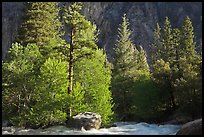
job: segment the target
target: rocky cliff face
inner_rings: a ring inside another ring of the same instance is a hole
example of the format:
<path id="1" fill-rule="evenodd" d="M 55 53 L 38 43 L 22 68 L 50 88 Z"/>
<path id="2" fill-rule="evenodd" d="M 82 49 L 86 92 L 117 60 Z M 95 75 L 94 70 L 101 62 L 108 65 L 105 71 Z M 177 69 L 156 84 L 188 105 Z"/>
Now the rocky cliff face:
<path id="1" fill-rule="evenodd" d="M 2 5 L 2 59 L 5 59 L 5 57 L 10 46 L 13 41 L 14 41 L 17 34 L 17 30 L 21 23 L 21 17 L 23 16 L 23 12 L 22 10 L 24 6 L 25 5 L 21 2 L 3 2 Z"/>
<path id="2" fill-rule="evenodd" d="M 155 26 L 158 21 L 161 26 L 164 20 L 165 16 L 168 16 L 171 22 L 172 26 L 180 27 L 182 25 L 184 17 L 188 15 L 191 19 L 193 23 L 195 31 L 195 36 L 197 43 L 202 37 L 202 2 L 183 2 L 177 3 L 171 2 L 153 2 L 155 3 L 148 2 L 84 2 L 84 6 L 82 12 L 88 19 L 96 24 L 100 30 L 99 41 L 98 43 L 99 47 L 104 48 L 107 52 L 109 59 L 111 59 L 112 51 L 114 45 L 117 37 L 117 29 L 122 20 L 122 16 L 125 12 L 129 20 L 131 29 L 134 33 L 131 35 L 132 39 L 137 46 L 142 45 L 144 49 L 148 52 L 153 36 L 153 31 Z M 20 25 L 22 21 L 24 2 L 3 2 L 2 5 L 2 59 L 5 59 L 8 50 L 11 44 L 15 38 L 17 34 L 17 30 Z M 60 5 L 66 5 L 71 3 L 65 2 L 61 2 Z"/>

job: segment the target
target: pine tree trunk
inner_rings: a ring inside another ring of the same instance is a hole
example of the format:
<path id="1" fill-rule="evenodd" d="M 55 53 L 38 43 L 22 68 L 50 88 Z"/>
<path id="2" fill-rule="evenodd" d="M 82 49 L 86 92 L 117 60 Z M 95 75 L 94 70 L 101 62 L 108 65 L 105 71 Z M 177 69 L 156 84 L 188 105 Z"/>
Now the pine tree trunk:
<path id="1" fill-rule="evenodd" d="M 174 96 L 172 87 L 171 83 L 169 83 L 170 89 L 169 89 L 171 101 L 173 109 L 174 111 L 176 109 L 176 105 Z"/>
<path id="2" fill-rule="evenodd" d="M 171 100 L 173 108 L 174 111 L 176 108 L 176 106 L 174 96 L 172 90 L 170 92 L 171 96 Z"/>
<path id="3" fill-rule="evenodd" d="M 68 74 L 68 80 L 69 84 L 68 89 L 68 94 L 70 95 L 72 93 L 73 87 L 73 29 L 71 29 L 71 33 L 70 33 L 71 35 L 70 40 L 71 38 L 70 43 L 70 45 L 69 58 Z M 67 122 L 72 116 L 72 112 L 71 105 L 67 111 Z"/>
<path id="4" fill-rule="evenodd" d="M 126 107 L 127 107 L 126 104 L 126 93 L 125 92 L 127 91 L 123 91 L 124 95 L 122 96 L 124 96 L 123 100 L 124 98 L 123 102 L 124 104 L 123 105 L 123 109 L 124 113 L 123 111 L 124 115 L 124 119 L 122 120 L 126 121 L 126 112 L 127 114 Z"/>
<path id="5" fill-rule="evenodd" d="M 72 40 L 73 35 L 73 31 L 71 29 L 71 38 L 70 47 L 69 58 L 69 62 L 68 77 L 69 84 L 68 89 L 68 94 L 71 94 L 72 93 L 73 85 L 73 38 Z"/>

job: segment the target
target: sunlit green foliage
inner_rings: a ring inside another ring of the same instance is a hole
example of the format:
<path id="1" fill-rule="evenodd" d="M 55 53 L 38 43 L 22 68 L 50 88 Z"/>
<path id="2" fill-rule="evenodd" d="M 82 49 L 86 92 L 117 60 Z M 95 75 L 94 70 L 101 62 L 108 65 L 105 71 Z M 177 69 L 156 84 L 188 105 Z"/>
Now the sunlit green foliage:
<path id="1" fill-rule="evenodd" d="M 68 94 L 71 94 L 73 90 L 73 79 L 75 62 L 80 58 L 87 56 L 89 56 L 93 54 L 93 51 L 97 49 L 96 41 L 97 41 L 96 29 L 96 25 L 91 23 L 90 21 L 89 21 L 82 15 L 80 13 L 82 7 L 82 3 L 78 2 L 75 3 L 69 6 L 65 6 L 64 9 L 63 18 L 65 22 L 66 25 L 68 26 L 70 35 L 69 39 L 70 39 L 69 45 L 69 50 L 67 54 L 68 59 L 68 79 L 69 81 Z"/>
<path id="2" fill-rule="evenodd" d="M 67 104 L 67 87 L 68 83 L 67 81 L 66 62 L 61 62 L 56 59 L 52 59 L 48 58 L 43 64 L 41 64 L 44 59 L 40 53 L 38 46 L 34 44 L 29 44 L 28 46 L 24 47 L 17 43 L 15 43 L 10 50 L 10 55 L 11 59 L 3 64 L 3 84 L 2 82 L 3 88 L 3 112 L 6 113 L 12 123 L 16 126 L 27 126 L 36 127 L 48 125 L 54 122 L 60 123 L 65 121 L 65 114 L 64 110 Z"/>
<path id="3" fill-rule="evenodd" d="M 86 105 L 86 109 L 84 110 L 99 113 L 102 117 L 102 124 L 105 124 L 104 125 L 108 123 L 112 120 L 113 111 L 112 110 L 113 105 L 111 92 L 109 89 L 110 84 L 111 80 L 111 70 L 109 62 L 106 59 L 106 54 L 104 54 L 102 50 L 96 50 L 92 56 L 93 57 L 87 58 L 81 58 L 78 63 L 77 61 L 76 63 L 75 70 L 74 70 L 77 75 L 74 76 L 74 81 L 81 83 L 81 87 L 84 92 L 84 104 Z"/>
<path id="4" fill-rule="evenodd" d="M 66 118 L 66 114 L 64 111 L 67 105 L 67 91 L 68 83 L 67 81 L 66 62 L 62 62 L 54 58 L 53 59 L 49 58 L 45 61 L 45 62 L 40 69 L 40 74 L 38 78 L 38 85 L 36 86 L 35 95 L 35 99 L 36 103 L 35 104 L 32 108 L 32 114 L 35 116 L 33 120 L 37 121 L 36 122 L 35 124 L 42 124 L 47 125 L 51 123 L 52 122 L 64 122 Z"/>
<path id="5" fill-rule="evenodd" d="M 42 56 L 39 51 L 39 48 L 34 44 L 29 44 L 26 48 L 21 45 L 17 43 L 13 44 L 10 50 L 9 51 L 10 56 L 10 60 L 3 62 L 2 67 L 2 84 L 3 90 L 2 95 L 3 109 L 2 111 L 6 113 L 9 118 L 9 116 L 14 117 L 22 117 L 27 113 L 28 113 L 30 108 L 29 107 L 33 100 L 32 96 L 34 95 L 34 88 L 35 90 L 37 76 L 36 75 L 35 70 L 39 69 L 39 63 Z M 18 120 L 17 123 L 22 124 Z"/>
<path id="6" fill-rule="evenodd" d="M 106 56 L 103 51 L 99 50 L 96 44 L 98 35 L 96 25 L 87 20 L 80 12 L 83 4 L 78 2 L 64 8 L 64 12 L 63 17 L 67 26 L 68 26 L 70 33 L 70 45 L 68 57 L 68 73 L 69 85 L 68 92 L 71 100 L 75 102 L 70 102 L 69 117 L 75 115 L 80 112 L 86 111 L 90 111 L 98 113 L 102 115 L 103 119 L 102 123 L 106 124 L 111 121 L 112 110 L 112 103 L 111 92 L 109 91 L 109 87 L 111 75 L 110 71 L 111 70 L 104 65 L 109 63 L 106 60 Z"/>

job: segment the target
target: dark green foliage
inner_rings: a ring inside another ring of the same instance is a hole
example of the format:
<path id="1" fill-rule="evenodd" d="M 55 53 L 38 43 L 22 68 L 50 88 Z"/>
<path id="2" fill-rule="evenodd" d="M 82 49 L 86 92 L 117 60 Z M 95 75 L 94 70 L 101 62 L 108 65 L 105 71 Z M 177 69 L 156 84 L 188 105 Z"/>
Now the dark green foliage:
<path id="1" fill-rule="evenodd" d="M 150 58 L 152 63 L 153 63 L 159 58 L 161 58 L 162 50 L 162 46 L 161 33 L 161 29 L 158 23 L 157 24 L 157 25 L 154 31 L 153 44 L 152 42 L 150 49 L 151 47 L 150 54 Z"/>
<path id="2" fill-rule="evenodd" d="M 176 62 L 176 56 L 177 58 L 179 57 L 178 53 L 178 48 L 180 44 L 179 38 L 180 36 L 180 34 L 177 29 L 172 31 L 171 25 L 169 20 L 167 16 L 166 18 L 162 28 L 161 29 L 161 33 L 159 33 L 160 30 L 158 24 L 155 32 L 155 37 L 156 41 L 153 44 L 154 47 L 152 53 L 151 51 L 153 60 L 152 65 L 153 66 L 152 71 L 155 82 L 159 84 L 161 89 L 164 89 L 168 91 L 169 99 L 166 101 L 170 103 L 171 104 L 167 105 L 167 109 L 171 108 L 176 109 L 176 105 L 173 86 L 174 77 L 175 71 L 177 71 L 178 64 L 177 65 L 175 63 L 177 62 L 178 63 L 178 60 Z M 153 52 L 155 51 L 157 50 L 160 52 L 155 55 L 154 54 Z"/>
<path id="3" fill-rule="evenodd" d="M 17 111 L 16 115 L 12 116 L 13 112 L 9 114 L 10 119 L 14 125 L 19 126 L 32 126 L 37 127 L 41 126 L 48 125 L 53 122 L 62 122 L 64 118 L 63 109 L 66 107 L 61 104 L 64 103 L 65 105 L 65 99 L 63 99 L 64 95 L 62 93 L 64 86 L 66 89 L 66 86 L 62 84 L 67 83 L 66 66 L 61 66 L 61 61 L 58 62 L 56 59 L 50 61 L 50 58 L 56 58 L 60 60 L 65 58 L 63 54 L 53 49 L 60 47 L 64 45 L 63 40 L 59 37 L 63 34 L 60 31 L 61 25 L 58 14 L 60 9 L 57 7 L 57 3 L 51 2 L 29 2 L 27 4 L 26 15 L 23 23 L 19 31 L 19 35 L 17 39 L 23 46 L 12 46 L 11 51 L 10 58 L 7 64 L 4 64 L 5 71 L 10 71 L 12 78 L 5 77 L 4 81 L 8 81 L 14 85 L 14 87 L 20 87 L 16 90 L 12 90 L 14 89 L 8 86 L 8 92 L 4 92 L 9 96 L 13 94 L 18 97 L 18 102 L 13 101 L 15 100 L 10 100 L 15 107 L 9 107 L 11 111 Z M 52 94 L 58 94 L 54 96 L 62 96 L 59 98 L 53 99 Z M 54 79 L 56 79 L 58 83 L 53 83 Z M 5 104 L 5 108 L 7 108 L 8 104 Z M 62 82 L 62 79 L 66 80 L 66 81 Z M 31 72 L 27 73 L 28 69 Z M 61 76 L 60 79 L 56 76 Z M 63 108 L 58 106 L 58 105 L 63 106 Z M 15 73 L 19 71 L 22 73 Z M 33 44 L 35 45 L 32 50 Z M 60 75 L 63 73 L 64 76 Z M 27 44 L 29 43 L 34 43 L 32 44 Z"/>
<path id="4" fill-rule="evenodd" d="M 29 43 L 35 43 L 40 47 L 48 42 L 53 39 L 58 40 L 59 43 L 61 41 L 60 37 L 62 36 L 62 33 L 60 32 L 62 24 L 61 23 L 59 20 L 59 10 L 58 3 L 54 2 L 28 2 L 26 5 L 25 16 L 24 20 L 21 27 L 20 27 L 18 35 L 17 42 L 19 42 L 23 45 L 25 46 L 26 45 Z"/>
<path id="5" fill-rule="evenodd" d="M 164 111 L 165 105 L 166 104 L 163 104 L 166 100 L 165 96 L 164 96 L 166 93 L 162 91 L 162 90 L 158 88 L 156 83 L 152 80 L 150 78 L 146 77 L 145 79 L 139 80 L 134 81 L 134 85 L 132 87 L 133 92 L 129 94 L 127 94 L 128 98 L 129 103 L 130 101 L 131 106 L 128 106 L 128 110 L 129 114 L 128 113 L 129 120 L 140 121 L 149 121 L 154 122 L 157 120 L 161 119 L 161 117 Z"/>
<path id="6" fill-rule="evenodd" d="M 145 52 L 141 46 L 139 50 L 136 49 L 133 43 L 130 38 L 131 32 L 128 27 L 129 27 L 129 23 L 124 14 L 123 20 L 118 30 L 119 34 L 118 33 L 118 38 L 115 49 L 115 53 L 113 65 L 112 83 L 110 84 L 112 85 L 111 89 L 113 93 L 113 97 L 115 104 L 115 109 L 116 113 L 121 120 L 146 120 L 152 116 L 143 117 L 143 113 L 150 113 L 151 110 L 154 114 L 153 110 L 156 109 L 158 101 L 154 106 L 150 100 L 143 99 L 148 95 L 152 100 L 156 102 L 157 98 L 155 97 L 159 90 L 150 81 L 150 74 L 149 67 L 147 63 L 146 56 Z M 150 89 L 153 89 L 151 93 Z M 142 107 L 145 106 L 147 107 Z"/>
<path id="7" fill-rule="evenodd" d="M 126 111 L 127 113 L 127 107 L 125 93 L 128 92 L 129 87 L 129 83 L 132 83 L 133 75 L 133 73 L 136 69 L 136 63 L 137 59 L 133 57 L 136 57 L 138 53 L 138 50 L 137 50 L 132 42 L 129 37 L 130 37 L 131 32 L 128 27 L 129 25 L 129 23 L 126 18 L 126 15 L 124 15 L 122 19 L 123 19 L 118 30 L 118 38 L 117 42 L 115 46 L 115 53 L 113 65 L 113 69 L 111 89 L 113 93 L 114 102 L 116 103 L 116 112 L 119 116 L 120 118 L 124 118 L 124 120 L 127 116 Z"/>
<path id="8" fill-rule="evenodd" d="M 180 109 L 182 112 L 186 113 L 192 117 L 195 117 L 201 115 L 202 105 L 202 74 L 201 76 L 202 68 L 202 56 L 201 56 L 196 52 L 194 38 L 193 27 L 192 22 L 191 22 L 189 17 L 185 17 L 184 23 L 181 30 L 181 47 L 180 52 L 181 50 L 181 56 L 179 62 L 181 73 L 181 77 L 177 79 L 176 78 L 175 85 L 177 90 L 176 94 L 178 98 Z"/>
<path id="9" fill-rule="evenodd" d="M 75 50 L 83 48 L 87 48 L 96 49 L 97 47 L 96 43 L 97 39 L 97 34 L 96 25 L 87 20 L 80 12 L 82 8 L 82 3 L 80 2 L 76 2 L 69 6 L 65 6 L 64 9 L 63 17 L 66 24 L 69 28 L 69 30 L 71 34 L 70 39 L 70 44 L 73 44 Z M 78 52 L 80 53 L 81 54 L 79 50 Z"/>
<path id="10" fill-rule="evenodd" d="M 173 46 L 174 46 L 172 42 L 173 37 L 172 34 L 172 30 L 170 22 L 167 16 L 165 19 L 165 21 L 161 30 L 161 38 L 162 44 L 162 48 L 161 52 L 162 50 L 161 58 L 166 62 L 168 61 L 171 65 L 174 57 L 175 57 L 174 54 L 175 51 Z"/>
<path id="11" fill-rule="evenodd" d="M 174 48 L 175 51 L 173 55 L 172 53 L 173 58 L 171 66 L 172 70 L 172 80 L 175 81 L 175 79 L 181 77 L 181 75 L 180 62 L 179 62 L 182 55 L 181 54 L 181 37 L 180 30 L 178 28 L 174 28 L 176 29 L 173 29 L 172 33 L 173 39 L 172 41 Z"/>
<path id="12" fill-rule="evenodd" d="M 177 105 L 178 110 L 190 116 L 195 117 L 201 114 L 202 99 L 201 95 L 202 91 L 202 79 L 201 75 L 202 71 L 201 72 L 202 64 L 202 58 L 199 53 L 196 52 L 194 38 L 192 22 L 191 22 L 189 17 L 185 17 L 184 24 L 180 30 L 177 28 L 171 29 L 169 21 L 167 17 L 161 32 L 161 37 L 159 37 L 158 28 L 155 31 L 155 41 L 153 47 L 152 53 L 157 50 L 160 51 L 161 44 L 156 41 L 163 41 L 162 43 L 163 47 L 161 56 L 155 55 L 152 54 L 153 62 L 153 71 L 154 80 L 160 85 L 161 89 L 164 89 L 170 92 L 169 97 L 173 106 Z"/>
<path id="13" fill-rule="evenodd" d="M 160 107 L 164 108 L 164 110 L 169 109 L 172 107 L 172 102 L 170 101 L 172 101 L 170 97 L 171 97 L 171 95 L 169 91 L 171 87 L 170 86 L 171 84 L 170 77 L 172 73 L 171 74 L 171 70 L 169 62 L 166 62 L 162 59 L 160 59 L 156 61 L 153 65 L 153 71 L 152 69 L 153 79 L 154 81 L 158 86 L 163 93 L 159 93 L 161 94 L 160 97 L 161 95 L 160 101 L 164 103 Z"/>

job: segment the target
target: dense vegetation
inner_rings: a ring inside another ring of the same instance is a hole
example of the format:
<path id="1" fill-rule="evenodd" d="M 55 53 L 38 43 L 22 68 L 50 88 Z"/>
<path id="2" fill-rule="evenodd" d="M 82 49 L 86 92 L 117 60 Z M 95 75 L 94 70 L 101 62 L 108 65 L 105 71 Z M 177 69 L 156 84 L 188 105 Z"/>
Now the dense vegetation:
<path id="1" fill-rule="evenodd" d="M 103 50 L 99 49 L 96 44 L 97 38 L 96 32 L 97 34 L 96 26 L 82 16 L 79 12 L 81 9 L 81 3 L 75 3 L 69 7 L 64 7 L 64 13 L 65 23 L 70 26 L 71 35 L 70 37 L 71 41 L 67 43 L 61 39 L 52 39 L 52 35 L 47 35 L 46 33 L 42 33 L 42 35 L 29 35 L 35 39 L 47 38 L 51 40 L 46 42 L 39 46 L 37 42 L 29 42 L 30 44 L 23 45 L 16 43 L 13 44 L 10 50 L 10 59 L 3 63 L 3 110 L 13 124 L 19 126 L 28 126 L 35 127 L 46 126 L 55 123 L 63 123 L 74 115 L 86 111 L 90 111 L 98 113 L 102 116 L 104 125 L 111 121 L 113 113 L 112 108 L 113 107 L 111 93 L 109 89 L 111 74 L 110 65 Z M 35 11 L 36 6 L 40 6 L 36 9 L 41 9 L 41 12 L 31 12 L 31 16 L 44 16 L 38 13 L 43 12 L 47 8 L 40 8 L 46 3 L 33 2 L 31 8 L 27 11 Z M 28 31 L 30 27 L 34 30 L 38 30 L 39 26 L 32 25 L 26 28 Z M 57 26 L 53 34 L 58 34 L 59 30 Z M 22 40 L 21 43 L 23 44 L 27 42 L 27 37 L 26 40 Z M 40 27 L 47 25 L 45 21 Z"/>
<path id="2" fill-rule="evenodd" d="M 19 31 L 19 35 L 15 43 L 13 43 L 9 51 L 9 59 L 3 62 L 2 71 L 2 104 L 3 118 L 9 120 L 14 126 L 41 127 L 56 124 L 62 124 L 74 116 L 81 112 L 90 111 L 98 113 L 102 116 L 102 124 L 105 125 L 115 120 L 132 121 L 151 121 L 160 119 L 172 113 L 179 113 L 194 118 L 200 116 L 202 112 L 202 50 L 196 50 L 196 45 L 194 38 L 193 26 L 189 17 L 186 17 L 181 28 L 172 28 L 167 16 L 161 28 L 159 24 L 155 27 L 154 36 L 154 40 L 151 46 L 151 52 L 147 55 L 141 45 L 134 45 L 135 41 L 130 38 L 132 32 L 129 23 L 125 13 L 118 28 L 118 38 L 114 50 L 113 63 L 109 62 L 104 51 L 98 48 L 97 39 L 99 32 L 95 24 L 89 21 L 80 12 L 83 5 L 78 2 L 60 9 L 56 2 L 29 2 L 27 6 L 25 19 Z M 62 29 L 69 29 L 68 42 L 63 39 Z M 62 11 L 62 19 L 59 19 L 59 12 Z M 150 56 L 150 64 L 147 63 L 147 56 Z M 202 48 L 200 43 L 198 49 Z"/>
<path id="3" fill-rule="evenodd" d="M 201 116 L 202 110 L 202 57 L 200 53 L 196 51 L 196 44 L 194 40 L 193 27 L 192 23 L 189 17 L 185 18 L 182 28 L 180 30 L 177 28 L 171 28 L 170 22 L 166 16 L 166 18 L 162 29 L 158 24 L 155 30 L 155 41 L 153 44 L 152 60 L 153 66 L 152 73 L 154 79 L 161 89 L 168 92 L 167 98 L 170 98 L 163 105 L 168 109 L 176 110 L 181 112 L 191 117 Z"/>

